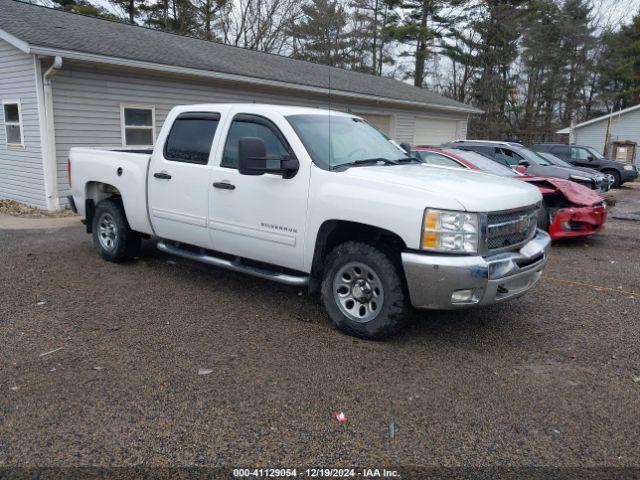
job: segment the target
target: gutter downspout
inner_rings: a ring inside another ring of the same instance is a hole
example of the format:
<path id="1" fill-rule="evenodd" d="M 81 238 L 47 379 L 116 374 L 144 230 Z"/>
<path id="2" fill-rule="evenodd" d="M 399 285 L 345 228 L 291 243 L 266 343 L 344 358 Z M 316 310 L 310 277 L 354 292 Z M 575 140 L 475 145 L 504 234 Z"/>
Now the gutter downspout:
<path id="1" fill-rule="evenodd" d="M 44 104 L 45 110 L 46 134 L 46 140 L 44 160 L 43 165 L 44 169 L 45 185 L 48 186 L 46 193 L 47 208 L 50 210 L 60 210 L 60 205 L 58 185 L 56 145 L 54 122 L 53 99 L 52 85 L 51 78 L 62 68 L 63 62 L 62 57 L 56 56 L 52 64 L 43 75 Z"/>

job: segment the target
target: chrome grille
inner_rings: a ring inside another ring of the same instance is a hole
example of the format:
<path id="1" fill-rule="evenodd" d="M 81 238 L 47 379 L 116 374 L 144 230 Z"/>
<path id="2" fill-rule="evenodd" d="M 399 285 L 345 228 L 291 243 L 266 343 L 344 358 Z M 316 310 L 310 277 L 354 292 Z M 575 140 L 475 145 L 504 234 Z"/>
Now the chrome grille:
<path id="1" fill-rule="evenodd" d="M 486 245 L 489 250 L 496 250 L 520 245 L 535 236 L 537 225 L 538 205 L 536 205 L 520 209 L 488 213 L 487 218 L 487 243 Z"/>

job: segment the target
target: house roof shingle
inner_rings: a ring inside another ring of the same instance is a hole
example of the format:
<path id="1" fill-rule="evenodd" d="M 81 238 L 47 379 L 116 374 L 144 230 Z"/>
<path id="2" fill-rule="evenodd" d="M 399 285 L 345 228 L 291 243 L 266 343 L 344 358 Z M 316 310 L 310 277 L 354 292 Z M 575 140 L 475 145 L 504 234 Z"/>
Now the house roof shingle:
<path id="1" fill-rule="evenodd" d="M 65 12 L 12 0 L 0 0 L 0 29 L 25 43 L 36 52 L 38 48 L 69 51 L 191 69 L 286 83 L 293 86 L 312 87 L 360 95 L 376 97 L 382 101 L 386 100 L 420 104 L 431 107 L 473 113 L 480 112 L 475 108 L 420 88 L 392 79 L 365 74 L 227 45 L 163 32 L 133 25 Z"/>

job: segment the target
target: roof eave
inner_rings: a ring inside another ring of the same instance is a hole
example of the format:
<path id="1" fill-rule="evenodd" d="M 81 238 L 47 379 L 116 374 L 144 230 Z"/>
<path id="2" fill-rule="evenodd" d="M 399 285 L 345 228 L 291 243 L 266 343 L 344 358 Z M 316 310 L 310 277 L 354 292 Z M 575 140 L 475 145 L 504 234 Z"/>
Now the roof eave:
<path id="1" fill-rule="evenodd" d="M 28 43 L 23 41 L 12 35 L 4 30 L 0 29 L 0 38 L 13 46 L 21 51 L 25 53 L 30 53 L 30 47 Z"/>
<path id="2" fill-rule="evenodd" d="M 129 59 L 40 46 L 30 46 L 26 44 L 28 53 L 44 56 L 61 56 L 68 59 L 150 70 L 206 78 L 246 83 L 329 95 L 347 98 L 383 102 L 389 104 L 408 106 L 415 108 L 427 108 L 447 112 L 466 114 L 480 114 L 484 111 L 471 107 L 460 107 L 419 102 L 405 100 L 325 88 L 240 75 L 156 63 Z"/>
<path id="3" fill-rule="evenodd" d="M 621 116 L 636 110 L 640 109 L 640 104 L 615 112 L 614 112 L 598 117 L 586 121 L 564 129 L 563 130 L 567 130 L 566 134 L 570 128 L 577 129 L 594 124 L 599 122 L 604 121 L 617 116 Z"/>

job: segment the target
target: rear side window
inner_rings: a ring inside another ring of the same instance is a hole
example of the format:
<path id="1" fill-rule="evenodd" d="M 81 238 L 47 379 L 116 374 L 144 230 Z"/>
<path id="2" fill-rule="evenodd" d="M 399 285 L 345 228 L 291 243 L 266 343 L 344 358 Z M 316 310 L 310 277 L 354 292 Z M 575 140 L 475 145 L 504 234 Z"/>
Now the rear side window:
<path id="1" fill-rule="evenodd" d="M 267 158 L 274 159 L 279 159 L 289 155 L 290 149 L 286 141 L 276 126 L 266 119 L 258 116 L 241 114 L 236 116 L 231 125 L 229 130 L 221 163 L 221 167 L 234 168 L 238 168 L 239 140 L 244 137 L 256 137 L 261 139 L 265 142 Z"/>
<path id="2" fill-rule="evenodd" d="M 563 157 L 568 157 L 569 155 L 569 147 L 563 146 L 555 146 L 549 151 L 554 154 Z"/>
<path id="3" fill-rule="evenodd" d="M 206 165 L 208 162 L 214 136 L 220 119 L 220 115 L 216 113 L 200 112 L 187 112 L 179 115 L 174 122 L 166 141 L 164 151 L 164 155 L 167 160 L 179 162 Z"/>
<path id="4" fill-rule="evenodd" d="M 494 157 L 501 162 L 510 166 L 515 166 L 519 165 L 519 161 L 522 160 L 520 156 L 509 150 L 500 148 L 496 148 Z"/>

